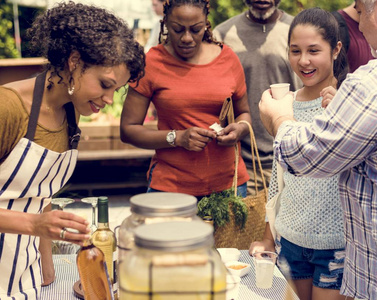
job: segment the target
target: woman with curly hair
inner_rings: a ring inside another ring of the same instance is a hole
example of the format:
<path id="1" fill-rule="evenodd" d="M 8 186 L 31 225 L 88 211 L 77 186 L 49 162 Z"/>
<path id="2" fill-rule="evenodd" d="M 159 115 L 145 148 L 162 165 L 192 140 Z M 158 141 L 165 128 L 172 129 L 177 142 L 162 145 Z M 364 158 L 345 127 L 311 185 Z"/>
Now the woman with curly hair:
<path id="1" fill-rule="evenodd" d="M 65 184 L 72 174 L 77 160 L 77 145 L 80 134 L 76 124 L 80 114 L 86 116 L 98 112 L 107 105 L 112 104 L 114 92 L 129 82 L 136 82 L 143 76 L 145 63 L 143 48 L 134 40 L 132 32 L 124 22 L 105 10 L 72 2 L 60 4 L 37 17 L 29 31 L 32 46 L 49 61 L 45 71 L 37 77 L 10 83 L 0 87 L 0 265 L 0 299 L 35 299 L 39 297 L 41 285 L 54 281 L 50 239 L 63 240 L 78 244 L 89 237 L 88 223 L 82 218 L 70 213 L 61 211 L 50 211 L 50 198 Z M 71 228 L 78 232 L 67 231 L 66 228 Z"/>
<path id="2" fill-rule="evenodd" d="M 156 149 L 156 153 L 151 162 L 149 172 L 149 191 L 181 192 L 199 197 L 228 189 L 232 186 L 234 171 L 234 145 L 249 132 L 246 124 L 237 124 L 237 121 L 244 120 L 251 122 L 248 106 L 244 72 L 238 58 L 230 48 L 214 40 L 208 18 L 209 10 L 209 0 L 166 0 L 164 4 L 164 15 L 161 25 L 160 44 L 150 49 L 146 56 L 146 68 L 145 77 L 140 80 L 139 85 L 132 84 L 123 108 L 121 123 L 121 136 L 122 140 L 142 148 Z M 233 98 L 236 122 L 227 126 L 218 134 L 209 127 L 219 120 L 219 116 L 224 100 L 229 97 Z M 142 125 L 150 102 L 154 104 L 158 117 L 158 130 L 148 129 Z M 241 159 L 238 171 L 238 184 L 241 195 L 246 196 L 247 171 Z"/>

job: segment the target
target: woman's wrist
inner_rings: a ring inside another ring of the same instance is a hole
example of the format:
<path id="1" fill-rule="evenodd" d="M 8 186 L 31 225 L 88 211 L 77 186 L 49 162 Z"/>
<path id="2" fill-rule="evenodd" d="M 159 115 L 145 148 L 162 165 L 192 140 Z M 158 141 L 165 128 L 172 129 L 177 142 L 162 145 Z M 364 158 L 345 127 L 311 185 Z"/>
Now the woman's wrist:
<path id="1" fill-rule="evenodd" d="M 242 130 L 240 135 L 240 139 L 241 139 L 248 135 L 250 130 L 249 127 L 249 123 L 251 126 L 251 123 L 249 121 L 245 120 L 238 120 L 236 121 L 239 126 L 241 126 Z"/>
<path id="2" fill-rule="evenodd" d="M 273 129 L 273 136 L 275 137 L 281 124 L 285 121 L 291 120 L 294 121 L 294 119 L 292 115 L 290 114 L 285 114 L 287 115 L 282 115 L 278 117 L 274 120 L 272 125 Z"/>

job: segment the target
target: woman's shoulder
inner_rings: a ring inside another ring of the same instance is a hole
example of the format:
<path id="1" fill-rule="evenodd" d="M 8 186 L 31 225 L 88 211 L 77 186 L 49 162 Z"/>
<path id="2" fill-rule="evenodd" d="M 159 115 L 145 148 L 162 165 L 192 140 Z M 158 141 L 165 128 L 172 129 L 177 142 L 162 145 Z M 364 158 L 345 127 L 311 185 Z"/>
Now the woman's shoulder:
<path id="1" fill-rule="evenodd" d="M 242 68 L 243 71 L 243 69 L 240 60 L 238 56 L 232 49 L 232 48 L 227 45 L 223 44 L 221 47 L 221 53 L 219 56 L 219 57 L 223 64 L 224 63 L 228 65 L 231 65 L 238 70 L 238 68 Z"/>
<path id="2" fill-rule="evenodd" d="M 2 101 L 0 101 L 0 164 L 11 150 L 14 146 L 21 138 L 26 131 L 27 122 L 28 118 L 28 114 L 25 107 L 20 95 L 13 89 L 8 87 L 0 86 L 0 97 Z"/>
<path id="3" fill-rule="evenodd" d="M 14 89 L 9 87 L 4 86 L 0 86 L 0 93 L 2 100 L 1 102 L 0 100 L 0 114 L 4 114 L 4 113 L 13 115 L 18 114 L 26 115 L 28 114 L 23 100 L 19 93 Z"/>

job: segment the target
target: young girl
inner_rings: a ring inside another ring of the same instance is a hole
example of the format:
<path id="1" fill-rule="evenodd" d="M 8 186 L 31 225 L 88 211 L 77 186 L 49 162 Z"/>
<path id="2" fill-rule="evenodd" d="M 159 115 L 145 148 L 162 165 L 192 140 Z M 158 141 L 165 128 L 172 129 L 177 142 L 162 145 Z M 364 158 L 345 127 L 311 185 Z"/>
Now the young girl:
<path id="1" fill-rule="evenodd" d="M 280 200 L 280 206 L 275 225 L 277 236 L 275 244 L 267 222 L 264 241 L 252 243 L 250 247 L 250 253 L 265 250 L 273 251 L 276 242 L 276 249 L 279 255 L 279 263 L 286 262 L 290 269 L 290 276 L 293 281 L 300 300 L 329 300 L 346 299 L 339 292 L 342 282 L 345 251 L 345 242 L 343 232 L 343 221 L 342 210 L 338 190 L 338 176 L 322 179 L 296 177 L 284 171 L 284 186 Z M 299 76 L 305 86 L 294 93 L 293 109 L 296 120 L 303 122 L 312 122 L 315 115 L 321 114 L 327 105 L 335 88 L 339 87 L 346 75 L 348 70 L 345 53 L 340 42 L 338 25 L 336 19 L 328 12 L 318 8 L 313 8 L 302 11 L 295 17 L 290 27 L 288 39 L 290 64 L 295 73 Z M 274 160 L 272 178 L 269 190 L 269 200 L 278 192 L 276 162 Z"/>

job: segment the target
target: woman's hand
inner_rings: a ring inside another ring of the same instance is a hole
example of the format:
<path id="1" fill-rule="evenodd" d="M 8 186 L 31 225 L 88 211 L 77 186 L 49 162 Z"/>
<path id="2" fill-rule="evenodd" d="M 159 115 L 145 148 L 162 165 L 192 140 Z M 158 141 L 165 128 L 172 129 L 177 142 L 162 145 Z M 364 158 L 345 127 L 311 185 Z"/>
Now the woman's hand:
<path id="1" fill-rule="evenodd" d="M 266 222 L 265 232 L 264 233 L 263 240 L 261 241 L 256 241 L 252 243 L 251 244 L 249 248 L 249 254 L 252 255 L 256 252 L 267 251 L 275 252 L 275 246 L 274 239 L 271 232 L 270 227 L 268 222 Z"/>
<path id="2" fill-rule="evenodd" d="M 225 146 L 234 146 L 244 135 L 245 129 L 247 125 L 245 124 L 231 123 L 225 128 L 219 132 L 216 138 L 217 142 L 218 145 Z M 249 130 L 247 126 L 247 131 Z"/>
<path id="3" fill-rule="evenodd" d="M 325 88 L 320 92 L 320 96 L 322 96 L 323 97 L 322 102 L 322 107 L 325 108 L 327 107 L 330 102 L 331 102 L 337 91 L 334 87 L 330 86 L 329 86 Z"/>
<path id="4" fill-rule="evenodd" d="M 252 255 L 257 252 L 266 251 L 276 252 L 275 251 L 275 246 L 273 241 L 269 239 L 265 239 L 261 241 L 256 241 L 252 243 L 251 244 L 249 248 L 249 254 Z"/>
<path id="5" fill-rule="evenodd" d="M 205 129 L 197 127 L 192 127 L 185 130 L 175 132 L 177 133 L 176 141 L 176 145 L 184 148 L 190 151 L 200 152 L 206 147 L 209 142 L 216 138 L 216 133 L 210 129 Z"/>
<path id="6" fill-rule="evenodd" d="M 55 240 L 62 240 L 80 245 L 82 245 L 82 241 L 90 238 L 89 234 L 90 230 L 88 226 L 88 221 L 83 218 L 72 213 L 62 211 L 54 210 L 52 211 L 34 215 L 33 220 L 33 230 L 34 234 L 43 238 Z M 70 231 L 65 231 L 63 239 L 61 236 L 62 230 L 68 228 Z M 77 232 L 71 232 L 71 230 Z"/>

